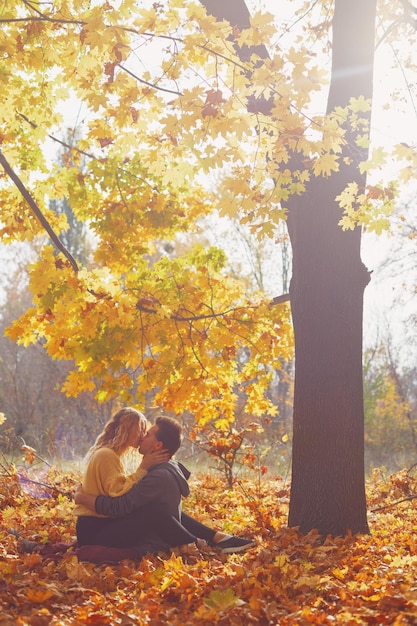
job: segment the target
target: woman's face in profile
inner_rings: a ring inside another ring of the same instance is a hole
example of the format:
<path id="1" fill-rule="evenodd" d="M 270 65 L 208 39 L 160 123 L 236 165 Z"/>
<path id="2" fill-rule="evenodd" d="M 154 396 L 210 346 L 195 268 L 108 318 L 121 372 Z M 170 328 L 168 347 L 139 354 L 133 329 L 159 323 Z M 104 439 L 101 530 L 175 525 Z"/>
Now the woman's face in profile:
<path id="1" fill-rule="evenodd" d="M 140 419 L 140 420 L 131 426 L 127 442 L 129 447 L 138 448 L 140 445 L 146 433 L 147 425 L 145 421 Z"/>

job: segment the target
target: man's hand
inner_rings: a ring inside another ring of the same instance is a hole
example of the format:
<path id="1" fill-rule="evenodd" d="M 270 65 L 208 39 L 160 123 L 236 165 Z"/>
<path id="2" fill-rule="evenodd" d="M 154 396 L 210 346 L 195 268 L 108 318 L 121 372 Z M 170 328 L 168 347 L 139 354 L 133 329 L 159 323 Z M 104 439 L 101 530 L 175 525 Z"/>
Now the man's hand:
<path id="1" fill-rule="evenodd" d="M 84 506 L 92 511 L 95 511 L 96 496 L 91 495 L 84 492 L 80 484 L 74 492 L 74 500 L 76 504 Z"/>
<path id="2" fill-rule="evenodd" d="M 154 465 L 162 463 L 167 461 L 171 458 L 167 450 L 156 450 L 148 453 L 144 455 L 139 467 L 145 470 Z"/>

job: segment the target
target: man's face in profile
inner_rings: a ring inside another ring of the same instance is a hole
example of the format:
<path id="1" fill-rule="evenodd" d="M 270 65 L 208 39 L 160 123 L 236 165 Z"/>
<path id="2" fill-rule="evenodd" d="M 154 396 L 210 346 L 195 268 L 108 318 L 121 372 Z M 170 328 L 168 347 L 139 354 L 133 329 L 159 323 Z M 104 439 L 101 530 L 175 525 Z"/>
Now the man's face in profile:
<path id="1" fill-rule="evenodd" d="M 158 428 L 157 424 L 150 427 L 140 443 L 139 452 L 144 455 L 148 453 L 162 448 L 162 443 L 157 438 Z"/>

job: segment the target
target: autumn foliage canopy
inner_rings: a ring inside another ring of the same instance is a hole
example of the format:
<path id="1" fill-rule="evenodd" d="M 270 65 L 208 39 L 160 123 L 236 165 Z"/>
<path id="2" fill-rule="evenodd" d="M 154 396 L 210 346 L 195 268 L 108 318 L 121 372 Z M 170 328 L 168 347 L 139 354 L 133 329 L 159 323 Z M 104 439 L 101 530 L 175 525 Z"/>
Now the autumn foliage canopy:
<path id="1" fill-rule="evenodd" d="M 22 1 L 5 7 L 1 17 L 3 32 L 3 103 L 1 115 L 2 211 L 1 237 L 5 243 L 50 235 L 29 272 L 34 305 L 8 329 L 9 337 L 26 345 L 39 340 L 52 358 L 75 363 L 62 391 L 71 396 L 90 390 L 101 402 L 117 395 L 122 403 L 144 405 L 147 392 L 154 391 L 154 403 L 172 412 L 190 411 L 202 425 L 210 419 L 221 426 L 233 419 L 239 391 L 247 397 L 246 411 L 254 415 L 273 414 L 277 411 L 264 394 L 271 379 L 271 363 L 278 364 L 293 354 L 288 308 L 270 306 L 269 299 L 229 273 L 225 253 L 205 243 L 203 218 L 215 210 L 233 216 L 242 201 L 257 207 L 253 228 L 264 235 L 273 232 L 281 213 L 271 188 L 262 191 L 243 162 L 242 142 L 251 148 L 260 141 L 251 131 L 252 117 L 242 118 L 242 105 L 229 88 L 245 89 L 244 68 L 240 67 L 227 43 L 228 31 L 218 27 L 199 4 L 156 4 L 136 9 L 131 1 L 118 3 L 117 11 L 110 3 L 66 2 L 42 5 Z M 94 249 L 84 264 L 61 246 L 58 237 L 68 226 L 64 215 L 51 210 L 51 202 L 67 200 L 76 219 L 85 224 Z M 201 184 L 201 175 L 229 169 L 226 197 L 220 198 Z M 227 141 L 219 150 L 214 147 L 223 133 Z M 265 218 L 261 208 L 267 201 L 271 217 Z M 224 93 L 213 87 L 222 75 Z M 58 161 L 51 158 L 51 149 L 60 148 Z M 207 36 L 214 38 L 211 45 L 204 43 Z"/>

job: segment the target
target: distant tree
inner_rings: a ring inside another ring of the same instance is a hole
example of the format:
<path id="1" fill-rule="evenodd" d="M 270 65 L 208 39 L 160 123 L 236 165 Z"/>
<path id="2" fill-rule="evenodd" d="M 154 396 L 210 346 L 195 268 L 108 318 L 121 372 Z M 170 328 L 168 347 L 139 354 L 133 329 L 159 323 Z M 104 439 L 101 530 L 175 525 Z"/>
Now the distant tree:
<path id="1" fill-rule="evenodd" d="M 61 232 L 60 238 L 64 246 L 81 265 L 87 265 L 92 252 L 91 248 L 92 244 L 88 237 L 88 229 L 87 225 L 76 217 L 67 197 L 51 199 L 49 206 L 57 215 L 65 215 L 68 225 L 66 229 Z M 66 146 L 65 150 L 62 145 L 57 153 L 56 159 L 59 168 L 64 172 L 66 167 L 71 166 L 78 166 L 81 176 L 85 162 L 85 158 L 74 162 L 71 156 L 71 151 L 67 151 L 69 146 L 75 146 L 80 137 L 80 130 L 67 130 L 63 138 L 62 143 Z"/>
<path id="2" fill-rule="evenodd" d="M 417 189 L 411 189 L 410 195 L 407 194 L 408 200 L 400 203 L 393 218 L 393 232 L 394 236 L 390 238 L 385 258 L 376 271 L 377 279 L 385 290 L 390 294 L 390 307 L 385 316 L 384 320 L 391 336 L 389 342 L 393 349 L 393 338 L 397 343 L 397 351 L 400 365 L 407 367 L 407 363 L 416 361 L 417 353 L 416 327 L 417 323 L 417 223 L 415 213 L 415 197 L 417 193 Z"/>
<path id="3" fill-rule="evenodd" d="M 18 261 L 12 278 L 9 274 L 9 280 L 6 292 L 5 303 L 0 309 L 0 410 L 7 418 L 7 428 L 10 435 L 10 445 L 15 448 L 20 446 L 22 442 L 35 448 L 42 453 L 59 460 L 83 456 L 92 443 L 105 422 L 109 419 L 115 405 L 114 401 L 98 404 L 91 393 L 84 393 L 76 398 L 67 398 L 60 389 L 72 366 L 71 363 L 55 361 L 50 358 L 45 351 L 41 340 L 34 344 L 27 346 L 18 345 L 4 335 L 4 329 L 30 304 L 31 294 L 24 285 L 25 279 L 23 270 Z"/>
<path id="4" fill-rule="evenodd" d="M 88 243 L 85 224 L 76 219 L 67 198 L 50 200 L 50 208 L 56 213 L 65 215 L 68 223 L 68 229 L 60 234 L 60 238 L 63 244 L 78 261 L 83 265 L 87 265 L 91 251 L 91 244 Z"/>
<path id="5" fill-rule="evenodd" d="M 260 241 L 247 225 L 242 225 L 235 219 L 228 219 L 218 226 L 216 221 L 211 230 L 209 219 L 205 232 L 212 242 L 228 251 L 228 263 L 231 272 L 237 277 L 243 277 L 251 287 L 259 290 L 272 298 L 272 294 L 277 293 L 287 294 L 289 290 L 291 271 L 291 247 L 285 223 L 279 225 L 274 239 L 265 237 Z M 234 428 L 239 427 L 245 435 L 245 444 L 253 446 L 255 442 L 265 453 L 266 449 L 274 450 L 282 444 L 282 437 L 288 437 L 292 430 L 293 386 L 294 380 L 294 359 L 281 359 L 279 363 L 271 363 L 271 378 L 266 395 L 277 408 L 277 413 L 273 416 L 254 417 L 246 415 L 242 407 L 236 412 Z M 249 437 L 245 427 L 256 419 L 260 419 L 260 432 L 253 428 Z M 211 432 L 212 447 L 215 453 L 215 435 Z M 233 461 L 244 455 L 236 453 Z M 273 451 L 268 457 L 273 463 Z M 219 433 L 220 438 L 224 441 L 224 433 Z"/>
<path id="6" fill-rule="evenodd" d="M 364 357 L 365 440 L 365 457 L 368 470 L 377 467 L 383 466 L 392 471 L 397 471 L 406 465 L 411 466 L 417 459 L 417 417 L 415 395 L 415 389 L 409 388 L 409 382 L 415 378 L 415 368 L 412 373 L 400 367 L 395 361 L 387 343 L 381 343 L 380 347 L 366 350 Z"/>

